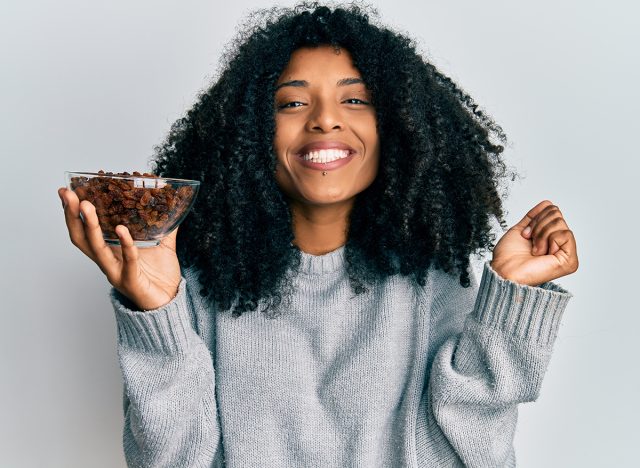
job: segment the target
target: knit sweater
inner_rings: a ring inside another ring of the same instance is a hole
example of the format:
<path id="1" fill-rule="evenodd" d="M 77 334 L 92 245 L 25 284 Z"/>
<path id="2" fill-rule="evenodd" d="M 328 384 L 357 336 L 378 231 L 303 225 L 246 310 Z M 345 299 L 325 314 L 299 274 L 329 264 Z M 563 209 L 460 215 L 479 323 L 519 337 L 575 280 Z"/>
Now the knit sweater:
<path id="1" fill-rule="evenodd" d="M 501 279 L 486 261 L 480 282 L 472 275 L 472 287 L 462 288 L 456 276 L 431 268 L 424 287 L 413 284 L 406 276 L 394 275 L 359 296 L 351 292 L 342 248 L 317 256 L 301 252 L 302 262 L 292 279 L 296 291 L 276 319 L 255 310 L 234 319 L 229 311 L 214 311 L 200 295 L 196 271 L 184 268 L 177 296 L 168 304 L 151 312 L 128 309 L 129 302 L 115 290 L 110 291 L 118 328 L 118 355 L 124 381 L 124 453 L 130 467 L 364 467 L 515 467 L 513 443 L 518 404 L 537 399 L 562 315 L 571 294 L 551 281 L 535 288 Z"/>

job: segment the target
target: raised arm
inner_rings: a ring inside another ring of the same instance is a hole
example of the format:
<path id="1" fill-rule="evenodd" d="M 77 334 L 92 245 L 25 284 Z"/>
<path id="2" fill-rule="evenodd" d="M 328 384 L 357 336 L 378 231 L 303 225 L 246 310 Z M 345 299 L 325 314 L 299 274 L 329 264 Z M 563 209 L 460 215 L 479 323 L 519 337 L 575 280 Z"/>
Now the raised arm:
<path id="1" fill-rule="evenodd" d="M 112 291 L 112 300 L 115 310 L 118 329 L 118 355 L 124 381 L 124 410 L 125 420 L 123 436 L 124 451 L 128 465 L 134 467 L 206 467 L 217 466 L 216 460 L 221 458 L 220 439 L 215 392 L 215 374 L 209 349 L 195 331 L 194 308 L 189 296 L 187 281 L 182 278 L 176 298 L 162 308 L 146 312 L 139 312 L 128 309 L 125 304 L 126 300 L 116 290 Z"/>
<path id="2" fill-rule="evenodd" d="M 118 354 L 124 381 L 124 406 L 125 420 L 123 437 L 125 456 L 129 465 L 135 467 L 172 467 L 211 466 L 216 456 L 221 458 L 220 440 L 215 393 L 215 374 L 211 356 L 207 345 L 197 333 L 194 307 L 186 280 L 182 275 L 175 249 L 177 229 L 162 240 L 159 246 L 145 249 L 137 249 L 126 226 L 117 226 L 116 231 L 122 247 L 107 246 L 104 241 L 94 206 L 88 201 L 80 201 L 72 191 L 60 187 L 58 193 L 63 203 L 65 218 L 71 242 L 99 267 L 113 287 L 111 296 L 115 311 L 118 330 Z"/>
<path id="3" fill-rule="evenodd" d="M 428 425 L 434 439 L 445 437 L 461 462 L 470 467 L 498 467 L 515 466 L 513 443 L 517 418 L 517 404 L 537 399 L 562 315 L 571 294 L 551 282 L 538 287 L 523 286 L 501 278 L 486 263 L 474 308 L 466 318 L 462 331 L 446 339 L 435 355 L 428 383 Z M 441 315 L 461 313 L 460 311 L 442 310 Z"/>

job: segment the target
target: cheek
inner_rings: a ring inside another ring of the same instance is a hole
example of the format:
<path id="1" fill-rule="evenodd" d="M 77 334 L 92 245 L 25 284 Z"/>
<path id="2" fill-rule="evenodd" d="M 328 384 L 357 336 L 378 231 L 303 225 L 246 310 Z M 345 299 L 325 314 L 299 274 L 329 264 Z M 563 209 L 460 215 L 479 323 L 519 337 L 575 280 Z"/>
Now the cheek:
<path id="1" fill-rule="evenodd" d="M 378 145 L 378 141 L 377 120 L 374 112 L 370 114 L 365 116 L 357 122 L 357 123 L 354 127 L 363 140 L 370 148 Z"/>
<path id="2" fill-rule="evenodd" d="M 295 117 L 297 116 L 290 115 L 284 116 L 276 114 L 275 121 L 275 131 L 274 138 L 284 144 L 285 143 L 291 140 L 294 135 L 299 131 L 300 124 Z"/>
<path id="3" fill-rule="evenodd" d="M 365 179 L 368 179 L 367 186 L 377 177 L 379 170 L 379 153 L 377 149 L 369 154 L 369 159 L 368 159 L 365 171 L 366 173 Z"/>

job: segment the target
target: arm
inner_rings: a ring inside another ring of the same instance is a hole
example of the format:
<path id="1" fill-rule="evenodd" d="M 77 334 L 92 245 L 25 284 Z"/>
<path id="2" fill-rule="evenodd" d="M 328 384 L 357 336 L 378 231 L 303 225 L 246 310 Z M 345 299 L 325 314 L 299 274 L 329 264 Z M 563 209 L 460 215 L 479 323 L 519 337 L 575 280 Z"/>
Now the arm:
<path id="1" fill-rule="evenodd" d="M 210 353 L 206 345 L 194 330 L 194 314 L 193 305 L 187 293 L 187 281 L 182 277 L 176 298 L 163 307 L 147 312 L 134 311 L 129 308 L 132 304 L 114 289 L 111 294 L 118 328 L 118 355 L 124 381 L 124 425 L 123 440 L 125 457 L 130 467 L 211 467 L 215 457 L 220 457 L 220 431 L 217 421 L 217 409 L 215 397 L 215 374 Z"/>
<path id="2" fill-rule="evenodd" d="M 502 467 L 515 465 L 513 446 L 518 403 L 533 401 L 537 398 L 550 357 L 562 314 L 571 295 L 554 283 L 546 283 L 538 287 L 523 286 L 500 278 L 486 262 L 475 305 L 471 314 L 465 320 L 462 332 L 448 338 L 438 350 L 434 360 L 429 379 L 428 394 L 430 412 L 428 416 L 431 429 L 442 433 L 462 462 L 468 467 Z M 437 314 L 454 314 L 457 312 L 444 310 Z"/>
<path id="3" fill-rule="evenodd" d="M 194 315 L 205 306 L 194 307 L 189 296 L 187 282 L 182 275 L 176 251 L 177 228 L 161 240 L 157 247 L 142 249 L 137 248 L 127 228 L 120 224 L 116 228 L 121 248 L 109 246 L 105 243 L 95 208 L 87 199 L 81 202 L 73 191 L 61 187 L 58 193 L 63 203 L 65 218 L 71 242 L 100 268 L 114 288 L 111 296 L 114 307 L 118 329 L 118 353 L 124 380 L 124 410 L 125 414 L 124 443 L 125 456 L 130 466 L 149 467 L 210 466 L 215 454 L 217 462 L 222 456 L 219 448 L 220 432 L 217 422 L 213 364 L 207 346 L 194 330 Z M 140 308 L 150 310 L 141 313 Z"/>

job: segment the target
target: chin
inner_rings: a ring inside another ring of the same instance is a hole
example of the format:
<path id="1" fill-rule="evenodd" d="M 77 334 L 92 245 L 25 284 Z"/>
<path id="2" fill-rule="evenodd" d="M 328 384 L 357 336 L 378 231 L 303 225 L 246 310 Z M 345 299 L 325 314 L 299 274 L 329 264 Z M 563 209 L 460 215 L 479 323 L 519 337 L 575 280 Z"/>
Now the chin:
<path id="1" fill-rule="evenodd" d="M 331 191 L 327 191 L 322 193 L 306 194 L 302 197 L 301 196 L 301 201 L 312 204 L 322 205 L 327 204 L 331 204 L 335 203 L 344 202 L 352 198 L 350 195 L 342 191 L 335 190 Z"/>

